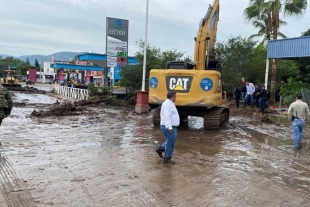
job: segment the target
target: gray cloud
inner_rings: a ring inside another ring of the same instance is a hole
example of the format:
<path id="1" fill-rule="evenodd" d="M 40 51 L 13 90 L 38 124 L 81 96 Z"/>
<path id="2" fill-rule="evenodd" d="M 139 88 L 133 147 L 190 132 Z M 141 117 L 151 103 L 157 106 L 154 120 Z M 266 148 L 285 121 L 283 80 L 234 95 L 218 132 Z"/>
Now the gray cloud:
<path id="1" fill-rule="evenodd" d="M 12 55 L 37 54 L 49 54 L 60 51 L 88 51 L 101 53 L 105 53 L 105 31 L 106 17 L 115 17 L 129 20 L 129 54 L 132 55 L 136 52 L 137 48 L 135 41 L 141 38 L 144 39 L 145 12 L 146 0 L 52 0 L 48 1 L 36 0 L 0 0 L 1 7 L 0 36 L 0 53 L 4 53 Z M 200 19 L 205 15 L 208 6 L 213 0 L 150 0 L 149 11 L 149 18 L 148 39 L 150 43 L 164 49 L 178 49 L 185 52 L 189 55 L 193 57 L 194 47 L 194 37 L 197 31 Z M 221 0 L 220 21 L 218 27 L 218 41 L 223 41 L 232 36 L 240 35 L 246 37 L 256 32 L 254 28 L 246 21 L 244 20 L 243 11 L 248 4 L 248 0 Z M 282 28 L 282 32 L 291 37 L 300 36 L 302 32 L 306 31 L 308 25 L 307 20 L 310 16 L 308 12 L 303 17 L 297 18 L 286 18 L 288 25 Z M 40 48 L 41 50 L 31 48 Z"/>

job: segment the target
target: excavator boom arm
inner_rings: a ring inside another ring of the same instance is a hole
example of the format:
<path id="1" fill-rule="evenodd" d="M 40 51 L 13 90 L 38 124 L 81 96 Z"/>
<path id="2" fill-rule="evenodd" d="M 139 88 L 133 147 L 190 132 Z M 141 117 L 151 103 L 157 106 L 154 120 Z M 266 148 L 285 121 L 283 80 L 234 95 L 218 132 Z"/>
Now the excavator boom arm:
<path id="1" fill-rule="evenodd" d="M 217 26 L 219 19 L 219 0 L 214 0 L 214 2 L 212 6 L 210 4 L 208 10 L 205 16 L 201 21 L 199 27 L 199 29 L 197 33 L 197 37 L 195 39 L 196 43 L 195 44 L 195 49 L 194 60 L 196 67 L 197 70 L 203 70 L 210 69 L 208 65 L 209 65 L 209 59 L 215 58 L 215 46 L 216 38 Z"/>

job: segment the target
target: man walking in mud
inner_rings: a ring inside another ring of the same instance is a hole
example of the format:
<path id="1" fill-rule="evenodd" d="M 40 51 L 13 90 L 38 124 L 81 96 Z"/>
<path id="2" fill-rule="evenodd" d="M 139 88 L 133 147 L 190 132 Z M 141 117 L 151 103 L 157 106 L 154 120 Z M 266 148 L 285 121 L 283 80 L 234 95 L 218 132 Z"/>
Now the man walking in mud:
<path id="1" fill-rule="evenodd" d="M 10 115 L 13 105 L 13 103 L 9 92 L 6 88 L 2 86 L 1 81 L 0 84 L 0 126 L 1 124 L 3 119 Z M 0 145 L 1 147 L 1 143 L 0 141 Z"/>
<path id="2" fill-rule="evenodd" d="M 246 81 L 245 78 L 240 79 L 242 80 L 241 90 L 242 98 L 243 102 L 245 102 L 245 98 L 247 93 L 246 85 Z"/>
<path id="3" fill-rule="evenodd" d="M 293 133 L 293 137 L 294 149 L 302 148 L 301 141 L 302 143 L 303 132 L 303 128 L 305 124 L 305 122 L 309 117 L 310 114 L 309 109 L 307 103 L 303 102 L 302 99 L 302 94 L 297 94 L 296 99 L 296 101 L 291 104 L 288 110 L 288 118 L 291 122 Z"/>
<path id="4" fill-rule="evenodd" d="M 246 94 L 247 92 L 244 102 L 244 107 L 248 106 L 246 105 L 251 105 L 251 108 L 255 107 L 254 106 L 254 98 L 253 100 L 254 96 L 255 88 L 254 84 L 247 81 L 246 82 L 246 92 L 247 90 Z"/>
<path id="5" fill-rule="evenodd" d="M 237 85 L 237 87 L 235 89 L 234 93 L 236 105 L 236 108 L 239 108 L 239 102 L 242 91 L 241 93 L 241 89 L 239 85 Z"/>
<path id="6" fill-rule="evenodd" d="M 163 158 L 163 164 L 164 163 L 168 163 L 175 164 L 175 163 L 172 159 L 174 149 L 174 145 L 177 139 L 177 128 L 175 127 L 179 126 L 180 122 L 179 114 L 175 105 L 176 97 L 176 92 L 172 91 L 170 91 L 167 95 L 167 100 L 163 102 L 161 106 L 160 119 L 160 129 L 165 138 L 165 142 L 160 146 L 156 149 L 156 151 L 161 158 Z M 162 155 L 163 152 L 165 152 L 164 158 Z"/>

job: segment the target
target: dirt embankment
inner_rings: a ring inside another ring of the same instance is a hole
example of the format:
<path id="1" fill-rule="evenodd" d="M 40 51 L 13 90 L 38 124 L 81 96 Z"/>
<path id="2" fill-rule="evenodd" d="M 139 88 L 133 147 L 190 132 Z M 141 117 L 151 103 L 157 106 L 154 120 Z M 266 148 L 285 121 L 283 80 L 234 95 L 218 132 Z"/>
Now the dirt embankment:
<path id="1" fill-rule="evenodd" d="M 107 99 L 103 99 L 101 100 L 97 100 L 89 101 L 85 100 L 74 102 L 72 102 L 64 100 L 63 101 L 59 103 L 58 101 L 52 105 L 52 107 L 48 109 L 44 110 L 38 110 L 40 111 L 34 110 L 31 114 L 31 116 L 36 117 L 56 116 L 81 115 L 84 112 L 90 112 L 87 109 L 86 105 L 96 105 L 96 106 L 100 105 L 102 106 L 106 100 Z"/>
<path id="2" fill-rule="evenodd" d="M 92 107 L 97 107 L 101 108 L 107 106 L 121 106 L 126 109 L 132 109 L 131 105 L 127 105 L 121 100 L 117 100 L 113 98 L 108 98 L 104 99 L 88 100 L 75 101 L 71 102 L 66 100 L 63 100 L 60 102 L 57 101 L 56 103 L 52 104 L 50 108 L 41 110 L 34 110 L 31 114 L 32 117 L 38 117 L 57 116 L 68 116 L 73 115 L 90 114 L 95 113 L 89 108 Z"/>
<path id="3" fill-rule="evenodd" d="M 34 87 L 30 87 L 26 86 L 24 87 L 19 87 L 7 86 L 7 89 L 10 91 L 20 91 L 27 94 L 46 94 L 46 91 L 42 90 L 40 90 Z"/>

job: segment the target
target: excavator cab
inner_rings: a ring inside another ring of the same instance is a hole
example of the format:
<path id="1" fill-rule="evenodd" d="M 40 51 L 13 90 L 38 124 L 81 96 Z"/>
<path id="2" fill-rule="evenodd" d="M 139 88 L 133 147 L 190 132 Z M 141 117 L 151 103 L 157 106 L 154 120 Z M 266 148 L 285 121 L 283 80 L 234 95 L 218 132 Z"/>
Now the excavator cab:
<path id="1" fill-rule="evenodd" d="M 168 61 L 167 64 L 166 69 L 182 69 L 191 70 L 195 68 L 195 65 L 192 63 L 187 62 L 183 61 Z"/>
<path id="2" fill-rule="evenodd" d="M 206 61 L 206 70 L 215 70 L 221 72 L 221 64 L 219 59 L 209 59 L 209 61 Z"/>

